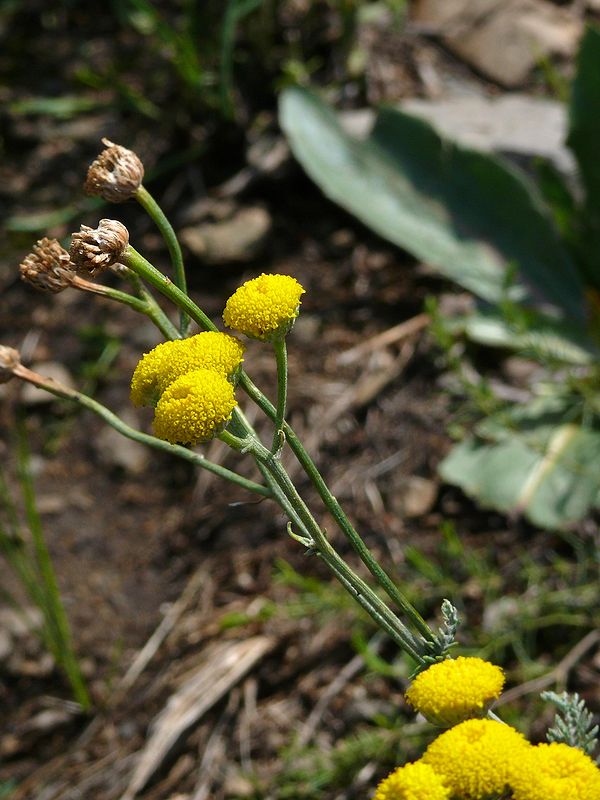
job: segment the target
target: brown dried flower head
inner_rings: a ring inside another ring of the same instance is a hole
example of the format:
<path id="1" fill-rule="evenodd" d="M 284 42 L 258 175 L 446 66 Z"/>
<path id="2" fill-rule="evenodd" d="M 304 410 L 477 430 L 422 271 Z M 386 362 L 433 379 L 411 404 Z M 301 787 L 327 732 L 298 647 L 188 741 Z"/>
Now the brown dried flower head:
<path id="1" fill-rule="evenodd" d="M 14 377 L 14 371 L 20 364 L 20 355 L 18 351 L 7 346 L 0 345 L 0 384 L 5 383 Z"/>
<path id="2" fill-rule="evenodd" d="M 141 184 L 144 176 L 144 167 L 138 156 L 132 151 L 122 146 L 113 143 L 107 139 L 102 139 L 105 148 L 91 165 L 88 170 L 87 177 L 83 187 L 87 195 L 99 196 L 110 202 L 119 203 L 131 199 Z"/>
<path id="3" fill-rule="evenodd" d="M 71 260 L 79 270 L 91 275 L 94 275 L 119 262 L 129 243 L 129 234 L 127 228 L 121 223 L 115 220 L 102 219 L 96 229 L 82 224 L 79 232 L 73 234 L 70 251 Z"/>
<path id="4" fill-rule="evenodd" d="M 32 252 L 27 255 L 20 265 L 19 270 L 23 280 L 38 289 L 49 292 L 57 293 L 69 287 L 76 271 L 71 263 L 69 254 L 56 239 L 43 238 L 34 245 Z"/>

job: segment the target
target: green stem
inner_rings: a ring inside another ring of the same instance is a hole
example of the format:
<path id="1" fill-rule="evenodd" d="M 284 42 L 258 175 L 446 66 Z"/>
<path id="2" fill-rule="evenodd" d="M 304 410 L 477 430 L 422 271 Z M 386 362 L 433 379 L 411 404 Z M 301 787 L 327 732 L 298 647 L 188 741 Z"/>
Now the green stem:
<path id="1" fill-rule="evenodd" d="M 275 429 L 273 439 L 272 450 L 273 454 L 279 453 L 285 440 L 283 430 L 283 425 L 285 417 L 287 400 L 287 391 L 288 373 L 286 339 L 284 335 L 276 338 L 273 343 L 276 358 L 277 372 L 277 401 L 275 421 Z"/>
<path id="2" fill-rule="evenodd" d="M 20 365 L 15 370 L 14 375 L 61 398 L 72 400 L 92 411 L 125 437 L 151 447 L 177 456 L 194 464 L 251 492 L 266 497 L 272 497 L 272 491 L 267 487 L 256 483 L 226 468 L 207 460 L 204 456 L 179 445 L 175 445 L 137 430 L 129 426 L 114 413 L 97 401 L 87 395 L 65 386 L 49 378 L 46 378 Z"/>
<path id="3" fill-rule="evenodd" d="M 353 572 L 330 544 L 325 534 L 315 520 L 279 461 L 270 451 L 254 438 L 240 439 L 226 431 L 221 434 L 221 439 L 234 449 L 244 453 L 250 453 L 269 470 L 288 502 L 293 508 L 312 541 L 315 550 L 340 581 L 344 587 L 386 633 L 419 664 L 425 665 L 418 643 L 414 637 L 376 594 L 366 582 Z"/>
<path id="4" fill-rule="evenodd" d="M 129 244 L 121 260 L 132 271 L 155 288 L 179 307 L 185 310 L 189 315 L 203 330 L 218 331 L 217 327 L 201 309 L 166 276 L 157 269 Z M 255 436 L 253 429 L 243 415 L 238 406 L 234 411 L 234 419 L 241 424 L 245 431 Z M 262 473 L 270 487 L 269 492 L 275 491 L 273 480 L 268 472 L 259 464 Z"/>
<path id="5" fill-rule="evenodd" d="M 433 633 L 423 618 L 378 563 L 358 533 L 352 525 L 335 497 L 331 492 L 314 463 L 289 424 L 283 421 L 282 426 L 286 439 L 301 465 L 317 490 L 323 502 L 365 565 L 389 596 L 408 617 L 419 632 L 428 640 L 433 640 Z M 241 373 L 240 384 L 254 401 L 273 421 L 277 421 L 277 410 L 257 387 L 253 383 L 246 373 Z"/>
<path id="6" fill-rule="evenodd" d="M 181 248 L 178 239 L 170 222 L 156 201 L 144 186 L 140 184 L 135 195 L 136 199 L 153 220 L 159 229 L 168 248 L 174 271 L 175 284 L 183 293 L 187 293 L 185 270 Z M 190 325 L 186 313 L 182 310 L 180 316 L 180 333 L 184 338 Z"/>
<path id="7" fill-rule="evenodd" d="M 337 500 L 330 491 L 315 465 L 288 423 L 283 421 L 282 426 L 286 439 L 303 468 L 317 490 L 322 500 L 363 562 L 389 596 L 408 617 L 419 632 L 429 641 L 433 641 L 434 634 L 419 613 L 373 557 L 368 548 L 343 511 Z M 161 273 L 132 247 L 128 246 L 121 260 L 186 312 L 205 330 L 217 330 L 216 326 L 196 305 L 189 297 L 178 290 L 167 277 Z M 240 384 L 251 398 L 268 417 L 277 422 L 277 410 L 254 384 L 243 370 L 240 377 Z"/>
<path id="8" fill-rule="evenodd" d="M 120 260 L 137 274 L 169 299 L 182 310 L 186 312 L 203 330 L 218 331 L 216 326 L 193 301 L 166 276 L 157 269 L 130 245 L 128 245 Z"/>
<path id="9" fill-rule="evenodd" d="M 162 310 L 153 294 L 149 291 L 137 273 L 126 268 L 127 278 L 134 287 L 138 296 L 147 303 L 150 313 L 147 314 L 167 339 L 173 340 L 183 337 L 178 328 L 172 323 L 164 311 Z"/>
<path id="10" fill-rule="evenodd" d="M 102 284 L 97 284 L 77 276 L 72 282 L 73 287 L 85 291 L 101 296 L 106 297 L 129 307 L 136 312 L 146 315 L 168 339 L 179 338 L 179 332 L 160 308 L 152 296 L 138 279 L 139 284 L 138 291 L 141 297 L 136 297 L 132 295 Z"/>
<path id="11" fill-rule="evenodd" d="M 66 674 L 76 699 L 84 711 L 91 709 L 91 701 L 74 651 L 70 629 L 49 552 L 44 537 L 40 520 L 35 501 L 35 492 L 28 464 L 28 450 L 23 426 L 19 426 L 19 469 L 26 513 L 43 590 L 44 600 L 43 612 L 54 640 L 54 654 Z"/>

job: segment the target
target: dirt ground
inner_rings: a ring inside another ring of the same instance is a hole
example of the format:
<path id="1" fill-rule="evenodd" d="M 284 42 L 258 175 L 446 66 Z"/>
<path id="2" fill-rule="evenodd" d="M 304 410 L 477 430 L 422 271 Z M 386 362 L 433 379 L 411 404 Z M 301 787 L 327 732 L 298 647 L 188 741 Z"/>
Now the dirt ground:
<path id="1" fill-rule="evenodd" d="M 135 248 L 166 270 L 168 259 L 157 233 L 137 205 L 87 207 L 80 185 L 103 135 L 134 148 L 148 166 L 149 185 L 179 230 L 258 207 L 267 213 L 269 230 L 250 261 L 210 263 L 186 249 L 190 294 L 217 321 L 228 296 L 244 280 L 265 271 L 294 275 L 306 288 L 301 315 L 289 339 L 289 419 L 366 541 L 413 597 L 424 617 L 439 620 L 439 603 L 450 589 L 464 619 L 461 643 L 470 648 L 490 641 L 481 631 L 489 598 L 517 604 L 536 596 L 535 576 L 556 552 L 571 565 L 598 535 L 594 519 L 581 526 L 576 539 L 554 535 L 477 508 L 457 490 L 440 483 L 435 467 L 451 445 L 446 426 L 455 418 L 458 401 L 447 392 L 446 364 L 421 318 L 426 297 L 457 296 L 457 290 L 378 238 L 326 200 L 290 159 L 224 198 L 223 184 L 246 168 L 244 124 L 218 121 L 216 111 L 184 101 L 173 73 L 157 86 L 151 71 L 162 57 L 112 13 L 93 20 L 83 3 L 52 13 L 34 1 L 2 14 L 0 69 L 5 76 L 0 201 L 6 225 L 0 248 L 0 342 L 21 349 L 24 363 L 45 367 L 60 362 L 69 377 L 131 423 L 148 429 L 149 416 L 130 407 L 129 376 L 142 353 L 161 340 L 151 325 L 121 306 L 71 290 L 52 296 L 36 293 L 17 279 L 18 262 L 42 234 L 64 238 L 81 224 L 112 216 L 126 222 Z M 118 439 L 98 418 L 60 402 L 28 398 L 13 381 L 0 394 L 0 455 L 16 495 L 14 451 L 16 415 L 25 411 L 39 509 L 95 710 L 85 718 L 69 700 L 69 689 L 31 630 L 7 605 L 0 606 L 10 647 L 0 651 L 0 796 L 13 800 L 262 798 L 362 798 L 395 761 L 412 757 L 428 726 L 416 721 L 401 697 L 409 667 L 397 661 L 395 677 L 386 677 L 357 655 L 357 643 L 375 632 L 331 581 L 324 567 L 287 536 L 284 518 L 273 506 L 184 463 Z M 436 69 L 487 94 L 504 90 L 428 36 L 401 30 L 368 40 L 371 50 L 396 68 L 374 64 L 367 92 L 352 99 L 351 82 L 339 84 L 338 95 L 348 107 L 380 98 L 428 94 L 418 65 L 433 52 Z M 523 660 L 550 669 L 594 631 L 584 607 L 580 627 L 553 625 L 530 634 L 526 656 L 507 647 L 496 652 L 515 680 L 541 673 L 523 670 Z M 597 638 L 585 644 L 560 677 L 599 710 Z M 252 138 L 258 128 L 276 137 L 274 109 L 244 75 L 237 90 Z M 93 99 L 95 107 L 67 116 L 19 112 L 16 102 L 34 97 L 65 95 Z M 274 369 L 269 349 L 253 342 L 244 364 L 256 383 L 273 397 Z M 339 71 L 331 39 L 315 25 L 315 52 L 323 51 L 319 78 L 326 84 Z M 453 528 L 466 551 L 484 565 L 477 580 L 441 533 Z M 527 718 L 535 737 L 548 717 L 522 710 L 531 699 L 515 698 L 514 719 Z M 169 112 L 156 119 L 145 117 L 131 99 L 135 90 Z M 294 475 L 326 529 L 335 530 L 307 482 L 297 470 Z M 0 561 L 1 588 L 28 606 L 11 571 Z M 205 446 L 209 457 L 233 469 L 239 459 L 219 443 Z M 385 346 L 376 335 L 410 319 L 414 330 Z M 106 78 L 99 88 L 80 77 L 90 65 Z M 501 370 L 500 358 L 485 352 L 477 356 L 488 370 Z M 112 58 L 129 92 L 109 82 Z M 380 655 L 391 661 L 397 656 L 389 644 L 376 642 Z M 539 73 L 533 73 L 526 90 L 541 92 Z M 520 568 L 525 553 L 532 565 L 527 583 Z M 570 577 L 557 575 L 553 589 L 562 590 Z M 350 554 L 340 535 L 332 534 L 343 553 Z"/>

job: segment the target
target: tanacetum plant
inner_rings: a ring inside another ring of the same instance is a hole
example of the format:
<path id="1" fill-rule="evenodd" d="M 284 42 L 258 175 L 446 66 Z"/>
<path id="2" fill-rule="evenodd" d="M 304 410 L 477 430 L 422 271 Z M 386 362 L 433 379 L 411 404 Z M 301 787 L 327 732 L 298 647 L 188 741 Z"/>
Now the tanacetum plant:
<path id="1" fill-rule="evenodd" d="M 56 240 L 41 239 L 20 266 L 23 279 L 39 289 L 55 292 L 73 288 L 112 299 L 151 319 L 166 340 L 140 358 L 131 378 L 132 404 L 154 406 L 153 434 L 133 428 L 94 398 L 28 369 L 14 350 L 0 345 L 0 383 L 15 377 L 91 410 L 124 436 L 191 462 L 278 506 L 288 516 L 287 534 L 309 554 L 318 557 L 373 621 L 410 660 L 414 678 L 405 695 L 409 704 L 435 724 L 450 728 L 431 743 L 419 761 L 399 767 L 375 788 L 374 800 L 493 800 L 514 789 L 516 800 L 538 800 L 542 795 L 531 793 L 529 780 L 536 770 L 547 776 L 548 793 L 565 780 L 573 800 L 596 800 L 597 768 L 588 756 L 571 746 L 581 741 L 590 753 L 593 731 L 580 700 L 560 699 L 566 721 L 554 723 L 552 750 L 532 748 L 521 733 L 499 721 L 488 708 L 501 693 L 505 678 L 500 668 L 477 657 L 449 658 L 458 625 L 458 613 L 448 599 L 442 605 L 443 625 L 435 632 L 373 555 L 348 518 L 286 418 L 287 396 L 287 337 L 300 310 L 304 288 L 293 276 L 264 273 L 240 286 L 224 305 L 223 322 L 232 330 L 259 342 L 251 346 L 272 347 L 277 371 L 277 397 L 272 403 L 243 369 L 245 346 L 236 336 L 221 331 L 187 293 L 181 251 L 171 225 L 143 185 L 144 166 L 133 152 L 105 140 L 106 148 L 90 168 L 85 189 L 115 203 L 135 198 L 152 218 L 167 241 L 172 263 L 172 280 L 131 246 L 128 229 L 119 221 L 103 218 L 96 229 L 84 225 L 73 236 L 69 254 Z M 335 523 L 371 576 L 366 581 L 337 550 L 334 535 L 323 530 L 281 462 L 282 449 L 288 447 Z M 218 437 L 240 456 L 255 461 L 258 478 L 254 480 L 214 462 L 191 447 Z M 272 423 L 268 443 L 261 439 L 242 410 L 244 396 Z M 177 326 L 158 305 L 152 289 L 164 295 L 180 312 Z M 111 270 L 129 289 L 111 288 L 93 280 Z M 202 331 L 188 336 L 191 321 Z M 548 766 L 555 753 L 560 767 Z"/>
<path id="2" fill-rule="evenodd" d="M 444 727 L 448 727 L 468 718 L 484 714 L 493 700 L 498 698 L 504 684 L 504 673 L 498 666 L 475 657 L 460 657 L 440 662 L 431 666 L 417 676 L 406 693 L 406 698 L 410 705 L 425 716 L 430 722 Z"/>

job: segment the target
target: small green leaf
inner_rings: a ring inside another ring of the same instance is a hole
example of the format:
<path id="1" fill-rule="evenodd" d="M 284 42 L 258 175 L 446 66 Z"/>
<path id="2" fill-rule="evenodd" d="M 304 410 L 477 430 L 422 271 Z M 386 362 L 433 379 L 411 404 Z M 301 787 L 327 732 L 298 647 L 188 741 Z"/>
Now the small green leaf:
<path id="1" fill-rule="evenodd" d="M 541 361 L 546 360 L 571 365 L 590 365 L 599 358 L 596 349 L 582 328 L 538 315 L 528 321 L 527 326 L 521 330 L 510 324 L 492 309 L 470 314 L 464 318 L 451 320 L 453 330 L 462 329 L 471 340 L 490 346 L 517 350 Z"/>

